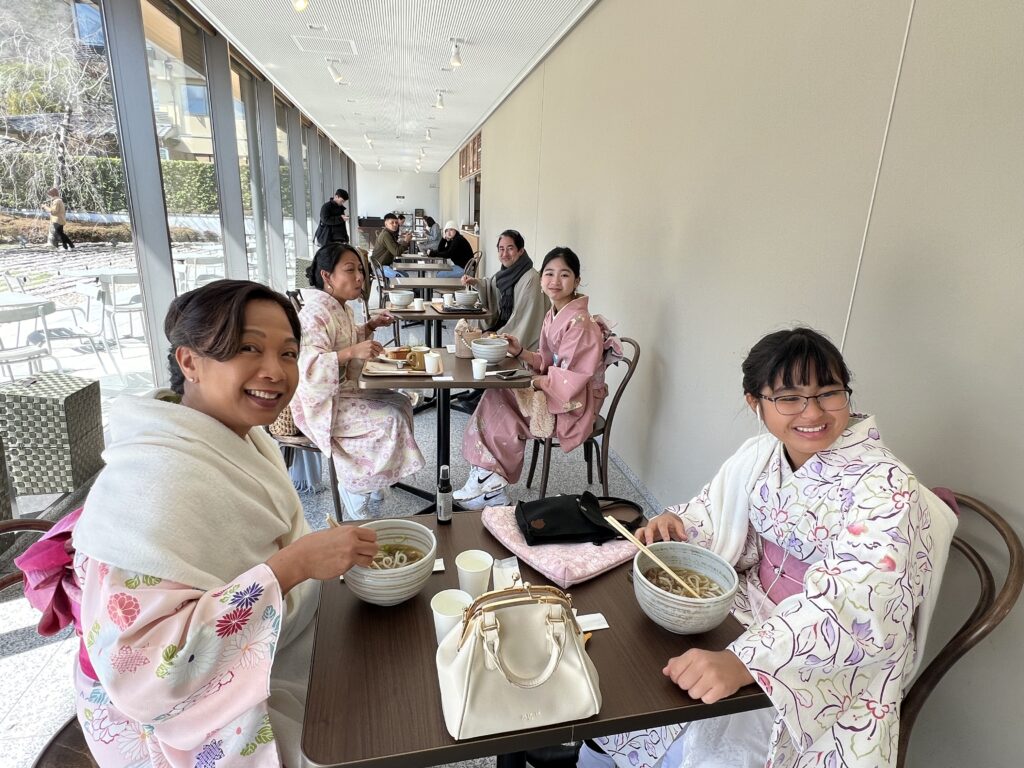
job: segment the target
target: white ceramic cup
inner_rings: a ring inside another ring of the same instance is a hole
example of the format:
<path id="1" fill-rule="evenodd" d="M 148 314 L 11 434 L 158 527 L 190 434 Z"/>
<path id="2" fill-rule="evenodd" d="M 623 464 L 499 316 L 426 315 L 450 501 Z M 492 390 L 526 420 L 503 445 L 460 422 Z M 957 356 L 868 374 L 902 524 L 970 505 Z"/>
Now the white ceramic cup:
<path id="1" fill-rule="evenodd" d="M 490 581 L 493 558 L 489 553 L 481 550 L 467 550 L 460 553 L 456 558 L 456 564 L 460 589 L 469 594 L 475 599 L 488 590 Z"/>
<path id="2" fill-rule="evenodd" d="M 415 311 L 422 311 L 424 308 L 424 300 L 421 298 L 415 298 L 412 303 L 412 309 Z"/>
<path id="3" fill-rule="evenodd" d="M 483 380 L 486 374 L 487 360 L 474 358 L 471 362 L 473 374 L 473 378 L 477 380 Z"/>
<path id="4" fill-rule="evenodd" d="M 441 374 L 441 356 L 435 352 L 429 352 L 424 355 L 424 363 L 426 373 L 433 375 Z"/>
<path id="5" fill-rule="evenodd" d="M 463 616 L 464 609 L 473 602 L 473 597 L 461 589 L 447 589 L 435 594 L 430 603 L 434 621 L 436 638 L 439 644 L 452 629 L 460 624 Z"/>
<path id="6" fill-rule="evenodd" d="M 443 296 L 443 305 L 450 308 L 454 303 L 454 293 L 444 293 Z"/>

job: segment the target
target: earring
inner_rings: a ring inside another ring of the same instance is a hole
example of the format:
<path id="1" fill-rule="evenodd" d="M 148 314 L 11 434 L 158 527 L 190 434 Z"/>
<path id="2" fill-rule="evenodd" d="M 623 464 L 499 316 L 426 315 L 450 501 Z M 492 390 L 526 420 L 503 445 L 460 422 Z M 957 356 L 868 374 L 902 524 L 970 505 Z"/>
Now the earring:
<path id="1" fill-rule="evenodd" d="M 192 383 L 196 383 L 198 379 L 194 378 L 190 378 L 187 380 Z"/>

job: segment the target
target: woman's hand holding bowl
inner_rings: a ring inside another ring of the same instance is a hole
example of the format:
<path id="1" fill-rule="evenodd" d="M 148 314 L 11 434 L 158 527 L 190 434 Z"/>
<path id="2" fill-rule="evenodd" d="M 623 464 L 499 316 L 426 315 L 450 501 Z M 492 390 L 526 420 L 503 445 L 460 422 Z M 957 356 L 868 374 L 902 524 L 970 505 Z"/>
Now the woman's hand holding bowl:
<path id="1" fill-rule="evenodd" d="M 665 512 L 650 520 L 643 528 L 636 530 L 635 535 L 642 543 L 649 544 L 655 541 L 686 541 L 687 537 L 683 523 L 679 516 L 670 512 Z"/>
<path id="2" fill-rule="evenodd" d="M 499 337 L 505 339 L 508 343 L 508 353 L 514 357 L 518 357 L 522 353 L 523 349 L 522 343 L 513 335 L 509 334 L 499 334 Z"/>

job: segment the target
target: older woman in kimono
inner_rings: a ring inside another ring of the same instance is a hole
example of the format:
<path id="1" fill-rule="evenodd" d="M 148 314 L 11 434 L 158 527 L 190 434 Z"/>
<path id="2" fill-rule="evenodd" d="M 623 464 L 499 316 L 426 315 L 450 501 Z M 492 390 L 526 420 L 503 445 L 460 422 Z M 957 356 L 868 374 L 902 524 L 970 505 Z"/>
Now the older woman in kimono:
<path id="1" fill-rule="evenodd" d="M 354 564 L 369 564 L 377 548 L 374 532 L 346 526 L 311 534 L 275 443 L 264 430 L 286 405 L 297 387 L 300 326 L 295 312 L 283 297 L 256 283 L 221 280 L 185 294 L 173 301 L 165 323 L 170 345 L 171 390 L 159 390 L 146 397 L 121 397 L 111 412 L 111 435 L 101 471 L 73 533 L 76 575 L 81 588 L 81 618 L 86 654 L 75 665 L 78 716 L 91 752 L 102 768 L 153 766 L 176 768 L 300 765 L 299 745 L 319 580 L 338 577 Z"/>
<path id="2" fill-rule="evenodd" d="M 368 517 L 370 498 L 383 499 L 391 485 L 423 467 L 424 461 L 415 441 L 411 405 L 407 396 L 388 390 L 361 391 L 356 387 L 364 361 L 381 355 L 384 347 L 372 337 L 375 329 L 395 322 L 390 313 L 381 313 L 359 326 L 346 302 L 360 298 L 365 277 L 359 253 L 350 245 L 334 243 L 319 249 L 307 273 L 311 285 L 319 290 L 304 293 L 306 303 L 299 315 L 304 343 L 299 359 L 300 381 L 297 394 L 291 406 L 296 426 L 333 460 L 339 480 L 339 491 L 351 520 Z"/>
<path id="3" fill-rule="evenodd" d="M 742 367 L 746 403 L 767 433 L 748 440 L 694 500 L 668 509 L 637 534 L 644 540 L 686 540 L 711 549 L 735 564 L 741 578 L 733 613 L 747 628 L 725 651 L 690 650 L 668 661 L 662 672 L 691 697 L 710 704 L 754 682 L 769 696 L 775 708 L 597 740 L 610 758 L 582 752 L 580 765 L 610 763 L 637 768 L 653 765 L 671 743 L 661 765 L 796 768 L 815 766 L 870 768 L 896 765 L 901 695 L 921 658 L 929 618 L 936 599 L 955 521 L 951 511 L 884 445 L 874 418 L 850 413 L 850 373 L 836 346 L 814 330 L 799 328 L 772 333 L 754 345 Z"/>
<path id="4" fill-rule="evenodd" d="M 547 411 L 554 416 L 554 431 L 564 452 L 569 452 L 582 444 L 589 435 L 607 392 L 604 379 L 606 327 L 589 313 L 588 297 L 577 294 L 580 278 L 580 260 L 570 248 L 558 247 L 548 253 L 541 264 L 541 287 L 552 303 L 541 328 L 539 351 L 529 351 L 515 336 L 505 335 L 512 355 L 525 361 L 535 374 L 531 387 L 545 395 Z M 467 483 L 453 495 L 462 506 L 471 509 L 508 504 L 507 485 L 518 480 L 523 466 L 525 442 L 531 435 L 529 418 L 521 411 L 514 393 L 506 389 L 487 389 L 464 432 L 463 453 L 472 466 Z"/>

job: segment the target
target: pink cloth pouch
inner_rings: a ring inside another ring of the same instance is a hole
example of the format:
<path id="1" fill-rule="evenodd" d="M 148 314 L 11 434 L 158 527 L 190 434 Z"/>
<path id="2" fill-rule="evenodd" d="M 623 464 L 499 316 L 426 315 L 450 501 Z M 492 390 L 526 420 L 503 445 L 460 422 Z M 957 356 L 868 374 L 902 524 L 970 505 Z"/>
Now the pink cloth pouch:
<path id="1" fill-rule="evenodd" d="M 80 641 L 79 661 L 82 671 L 93 679 L 98 679 L 89 660 L 82 637 L 80 614 L 81 604 L 81 591 L 73 570 L 74 550 L 71 539 L 74 527 L 83 511 L 80 507 L 60 520 L 43 536 L 13 562 L 23 573 L 24 594 L 28 602 L 43 614 L 36 628 L 40 635 L 53 636 L 73 622 Z"/>
<path id="2" fill-rule="evenodd" d="M 600 545 L 588 543 L 528 545 L 516 522 L 515 507 L 486 507 L 481 515 L 484 527 L 503 545 L 520 559 L 559 587 L 564 588 L 591 579 L 632 559 L 637 550 L 630 542 L 623 540 L 608 541 Z"/>

